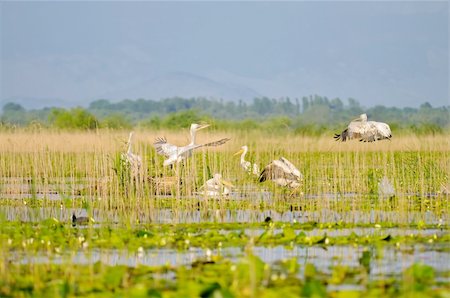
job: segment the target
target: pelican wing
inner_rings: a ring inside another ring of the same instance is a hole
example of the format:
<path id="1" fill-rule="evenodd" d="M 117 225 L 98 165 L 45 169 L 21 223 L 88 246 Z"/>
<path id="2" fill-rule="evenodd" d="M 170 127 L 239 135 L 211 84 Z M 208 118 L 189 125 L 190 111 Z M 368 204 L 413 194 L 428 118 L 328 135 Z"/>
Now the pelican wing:
<path id="1" fill-rule="evenodd" d="M 231 139 L 229 138 L 225 138 L 221 139 L 217 141 L 212 142 L 201 145 L 199 146 L 204 147 L 210 147 L 222 145 L 229 141 Z"/>
<path id="2" fill-rule="evenodd" d="M 218 146 L 223 144 L 230 140 L 229 138 L 225 138 L 217 141 L 204 144 L 190 144 L 186 146 L 180 147 L 174 145 L 167 142 L 166 138 L 157 138 L 154 143 L 155 148 L 157 153 L 167 157 L 163 164 L 166 166 L 179 162 L 184 159 L 192 155 L 192 150 L 202 147 Z"/>
<path id="3" fill-rule="evenodd" d="M 373 121 L 368 121 L 365 129 L 363 134 L 361 136 L 360 141 L 369 142 L 371 142 L 384 139 L 389 139 L 392 137 L 390 127 L 386 123 Z"/>
<path id="4" fill-rule="evenodd" d="M 138 167 L 141 167 L 142 163 L 142 159 L 141 156 L 131 153 L 127 153 L 126 156 L 126 160 L 131 164 Z"/>
<path id="5" fill-rule="evenodd" d="M 155 148 L 157 153 L 166 157 L 169 158 L 175 155 L 177 155 L 178 151 L 178 147 L 174 145 L 167 142 L 166 138 L 162 137 L 158 137 L 153 144 Z"/>
<path id="6" fill-rule="evenodd" d="M 303 176 L 300 172 L 290 161 L 283 157 L 281 157 L 280 160 L 281 161 L 283 162 L 293 175 L 299 179 L 302 179 L 303 177 Z"/>
<path id="7" fill-rule="evenodd" d="M 351 139 L 357 138 L 361 138 L 361 137 L 365 132 L 366 127 L 365 127 L 364 123 L 357 121 L 352 121 L 344 131 L 343 130 L 341 134 L 335 134 L 334 139 L 335 137 L 336 141 L 341 140 L 344 142 Z"/>
<path id="8" fill-rule="evenodd" d="M 363 115 L 366 116 L 354 121 L 350 122 L 347 128 L 340 134 L 335 134 L 334 138 L 337 140 L 341 140 L 344 141 L 356 138 L 361 141 L 368 142 L 372 142 L 377 140 L 388 139 L 392 138 L 390 127 L 386 123 L 373 121 L 367 121 L 367 116 Z"/>
<path id="9" fill-rule="evenodd" d="M 202 147 L 207 147 L 218 146 L 223 144 L 230 140 L 229 138 L 225 138 L 220 140 L 204 144 L 190 144 L 186 146 L 177 148 L 177 156 L 184 159 L 185 158 L 191 156 L 193 150 Z"/>
<path id="10" fill-rule="evenodd" d="M 264 168 L 260 175 L 259 180 L 261 182 L 268 180 L 272 180 L 283 186 L 290 184 L 290 181 L 297 181 L 301 179 L 301 173 L 288 161 L 284 158 L 280 158 L 279 160 L 274 160 Z"/>

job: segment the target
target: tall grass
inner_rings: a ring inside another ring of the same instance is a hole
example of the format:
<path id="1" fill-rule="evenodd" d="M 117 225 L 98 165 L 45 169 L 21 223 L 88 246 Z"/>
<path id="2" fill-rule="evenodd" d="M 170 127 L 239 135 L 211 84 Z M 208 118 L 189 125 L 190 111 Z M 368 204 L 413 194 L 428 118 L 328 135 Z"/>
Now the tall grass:
<path id="1" fill-rule="evenodd" d="M 131 223 L 147 218 L 152 209 L 170 209 L 175 218 L 185 211 L 201 209 L 224 212 L 228 209 L 264 210 L 269 209 L 281 211 L 296 208 L 317 214 L 310 219 L 330 221 L 339 220 L 358 221 L 362 213 L 395 211 L 398 217 L 391 217 L 399 223 L 424 219 L 428 211 L 439 217 L 448 213 L 448 198 L 440 194 L 441 187 L 449 182 L 450 161 L 449 157 L 450 145 L 449 136 L 405 136 L 373 143 L 361 143 L 357 141 L 335 142 L 331 136 L 313 137 L 296 136 L 289 133 L 282 135 L 265 135 L 261 132 L 243 132 L 201 131 L 197 137 L 197 143 L 205 143 L 229 136 L 232 140 L 220 147 L 199 149 L 184 163 L 171 168 L 162 166 L 164 157 L 155 154 L 152 143 L 156 136 L 165 136 L 171 144 L 184 145 L 189 142 L 187 129 L 179 132 L 167 131 L 137 131 L 134 137 L 133 152 L 142 156 L 144 162 L 139 177 L 132 177 L 117 166 L 120 152 L 124 152 L 128 132 L 101 130 L 93 132 L 16 131 L 12 133 L 4 132 L 0 133 L 0 198 L 12 205 L 37 204 L 40 208 L 60 206 L 78 212 L 81 208 L 90 213 L 101 212 L 105 221 L 109 217 Z M 247 158 L 263 166 L 283 155 L 296 165 L 304 175 L 303 185 L 297 190 L 293 191 L 280 188 L 269 182 L 260 184 L 255 177 L 246 173 L 240 168 L 239 158 L 232 155 L 244 144 L 250 146 Z M 233 191 L 244 199 L 206 199 L 196 194 L 200 186 L 217 171 L 237 186 Z M 384 175 L 391 181 L 396 191 L 396 197 L 385 199 L 378 198 L 378 184 Z M 269 201 L 263 197 L 263 192 L 271 193 Z M 332 212 L 339 212 L 340 218 L 335 217 Z M 59 211 L 50 208 L 50 215 Z M 390 220 L 379 215 L 379 220 Z"/>

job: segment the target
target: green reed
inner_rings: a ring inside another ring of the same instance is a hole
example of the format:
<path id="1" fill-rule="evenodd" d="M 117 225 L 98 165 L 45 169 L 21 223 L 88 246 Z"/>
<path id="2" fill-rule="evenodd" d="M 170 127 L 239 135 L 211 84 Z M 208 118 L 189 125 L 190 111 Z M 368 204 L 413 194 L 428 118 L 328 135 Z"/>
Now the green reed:
<path id="1" fill-rule="evenodd" d="M 411 212 L 420 212 L 418 218 L 423 218 L 425 212 L 432 212 L 439 216 L 449 210 L 446 204 L 448 198 L 440 191 L 449 181 L 449 143 L 444 136 L 418 138 L 413 136 L 369 144 L 356 141 L 339 143 L 327 138 L 303 138 L 288 134 L 279 136 L 265 136 L 260 133 L 233 133 L 209 132 L 199 136 L 201 143 L 227 136 L 233 140 L 220 147 L 199 149 L 186 161 L 171 168 L 162 166 L 164 157 L 157 155 L 151 143 L 155 136 L 165 135 L 169 141 L 178 144 L 187 144 L 187 138 L 183 133 L 163 132 L 136 132 L 133 151 L 143 157 L 143 165 L 137 176 L 120 163 L 120 154 L 125 151 L 124 142 L 127 132 L 119 133 L 106 131 L 97 133 L 58 133 L 49 132 L 6 134 L 0 135 L 0 139 L 9 139 L 0 148 L 0 172 L 2 176 L 0 191 L 4 198 L 12 197 L 19 198 L 26 204 L 32 204 L 33 199 L 39 201 L 39 207 L 50 207 L 61 204 L 66 208 L 105 212 L 114 211 L 127 222 L 136 222 L 141 214 L 151 210 L 165 208 L 171 209 L 175 217 L 184 211 L 208 208 L 223 212 L 227 209 L 274 210 L 284 211 L 294 207 L 307 211 L 329 210 L 349 213 L 358 211 L 367 212 L 371 210 L 398 212 L 398 221 L 406 221 Z M 257 177 L 243 171 L 239 164 L 239 157 L 232 155 L 244 144 L 249 146 L 248 160 L 258 163 L 262 168 L 272 160 L 284 156 L 296 165 L 304 176 L 302 186 L 295 190 L 278 187 L 271 182 L 259 183 Z M 200 188 L 214 173 L 219 173 L 235 185 L 233 192 L 244 199 L 234 200 L 227 198 L 205 198 L 197 194 Z M 379 195 L 379 183 L 383 177 L 387 177 L 395 190 L 395 197 L 382 199 Z M 270 199 L 263 199 L 263 193 L 270 193 Z M 55 142 L 60 139 L 66 142 Z"/>

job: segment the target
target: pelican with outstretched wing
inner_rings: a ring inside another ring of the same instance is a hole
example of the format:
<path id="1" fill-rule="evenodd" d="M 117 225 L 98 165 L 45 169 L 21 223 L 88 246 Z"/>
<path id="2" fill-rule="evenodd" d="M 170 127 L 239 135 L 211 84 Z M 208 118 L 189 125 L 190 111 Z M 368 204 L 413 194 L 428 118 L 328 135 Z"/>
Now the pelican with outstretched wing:
<path id="1" fill-rule="evenodd" d="M 225 196 L 230 194 L 231 190 L 234 186 L 228 181 L 223 179 L 221 174 L 219 173 L 215 173 L 212 178 L 206 181 L 205 184 L 200 187 L 200 191 L 202 191 L 198 193 L 207 196 Z"/>
<path id="2" fill-rule="evenodd" d="M 134 173 L 138 173 L 142 165 L 142 157 L 132 152 L 132 139 L 134 132 L 130 132 L 128 140 L 126 144 L 127 146 L 127 150 L 125 153 L 121 153 L 121 159 L 124 164 L 129 167 L 133 172 Z"/>
<path id="3" fill-rule="evenodd" d="M 245 146 L 242 146 L 240 150 L 233 155 L 237 155 L 241 154 L 240 159 L 240 164 L 243 169 L 249 173 L 251 173 L 255 175 L 259 175 L 260 174 L 260 170 L 258 165 L 255 163 L 252 164 L 250 161 L 245 160 L 245 157 L 248 151 L 248 146 L 244 145 Z"/>
<path id="4" fill-rule="evenodd" d="M 383 122 L 371 121 L 367 121 L 367 114 L 361 114 L 360 117 L 355 119 L 351 121 L 346 129 L 340 134 L 335 134 L 334 138 L 338 141 L 338 140 L 342 140 L 344 142 L 351 139 L 358 139 L 365 142 L 371 142 L 379 140 L 386 139 L 390 140 L 392 136 L 391 131 L 389 125 Z"/>
<path id="5" fill-rule="evenodd" d="M 303 176 L 299 170 L 289 161 L 286 158 L 282 157 L 280 159 L 274 160 L 265 167 L 261 173 L 259 177 L 259 182 L 263 182 L 267 180 L 271 180 L 277 184 L 281 186 L 286 186 L 292 188 L 298 188 L 301 184 L 302 179 L 303 181 Z"/>
<path id="6" fill-rule="evenodd" d="M 192 155 L 193 150 L 201 147 L 205 147 L 218 146 L 223 144 L 230 140 L 229 138 L 224 138 L 217 141 L 204 144 L 196 144 L 195 141 L 196 131 L 200 130 L 209 126 L 208 124 L 200 124 L 192 123 L 190 129 L 190 134 L 191 140 L 189 144 L 185 146 L 180 147 L 167 142 L 167 140 L 163 137 L 159 137 L 155 139 L 154 146 L 157 153 L 166 157 L 167 158 L 163 163 L 164 167 L 176 163 L 178 163 Z"/>

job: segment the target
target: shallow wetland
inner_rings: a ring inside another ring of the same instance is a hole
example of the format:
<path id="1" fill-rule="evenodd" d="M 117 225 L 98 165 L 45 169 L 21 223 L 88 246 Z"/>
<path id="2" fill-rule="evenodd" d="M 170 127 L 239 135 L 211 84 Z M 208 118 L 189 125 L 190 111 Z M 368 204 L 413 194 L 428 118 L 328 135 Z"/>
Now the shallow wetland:
<path id="1" fill-rule="evenodd" d="M 449 214 L 450 146 L 449 136 L 403 136 L 376 143 L 336 142 L 330 137 L 271 136 L 264 139 L 259 135 L 210 130 L 198 136 L 202 141 L 230 137 L 231 141 L 220 147 L 199 150 L 182 165 L 172 168 L 162 166 L 163 158 L 156 154 L 151 144 L 156 136 L 165 136 L 175 143 L 187 143 L 185 135 L 168 131 L 156 132 L 136 131 L 133 151 L 143 157 L 143 165 L 137 174 L 130 171 L 119 160 L 128 132 L 69 133 L 44 131 L 0 132 L 0 297 L 269 297 L 448 297 L 450 293 L 450 222 Z M 256 177 L 243 171 L 233 153 L 245 144 L 249 146 L 249 159 L 263 166 L 275 158 L 285 156 L 299 168 L 304 177 L 300 188 L 293 190 L 279 187 L 270 182 L 259 183 Z M 228 196 L 208 197 L 199 193 L 200 186 L 215 173 L 220 173 L 235 186 Z M 72 224 L 72 214 L 89 218 L 85 224 Z"/>

